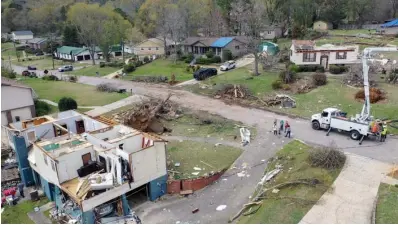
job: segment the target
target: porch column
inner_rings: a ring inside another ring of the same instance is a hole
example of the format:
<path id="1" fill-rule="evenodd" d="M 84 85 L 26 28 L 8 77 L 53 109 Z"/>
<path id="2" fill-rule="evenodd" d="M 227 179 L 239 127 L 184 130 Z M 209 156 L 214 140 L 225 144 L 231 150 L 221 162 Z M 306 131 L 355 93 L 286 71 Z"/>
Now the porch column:
<path id="1" fill-rule="evenodd" d="M 125 194 L 124 194 L 121 196 L 122 200 L 122 204 L 124 215 L 125 216 L 129 215 L 130 213 L 130 208 L 128 203 L 127 198 Z"/>

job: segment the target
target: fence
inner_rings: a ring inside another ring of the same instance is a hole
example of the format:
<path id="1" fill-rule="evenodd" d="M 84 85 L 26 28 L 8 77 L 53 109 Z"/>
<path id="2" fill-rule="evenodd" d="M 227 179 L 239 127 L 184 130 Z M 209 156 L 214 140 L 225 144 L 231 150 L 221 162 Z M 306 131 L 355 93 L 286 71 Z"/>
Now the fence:
<path id="1" fill-rule="evenodd" d="M 382 24 L 366 24 L 362 25 L 352 24 L 340 24 L 339 26 L 338 24 L 338 29 L 348 30 L 361 29 L 375 30 L 380 29 Z"/>

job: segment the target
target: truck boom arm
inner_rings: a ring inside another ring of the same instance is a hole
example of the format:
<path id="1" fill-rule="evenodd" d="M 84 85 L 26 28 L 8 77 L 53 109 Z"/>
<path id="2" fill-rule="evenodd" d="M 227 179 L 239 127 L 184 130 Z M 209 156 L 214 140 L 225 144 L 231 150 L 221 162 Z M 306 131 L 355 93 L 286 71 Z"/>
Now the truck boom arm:
<path id="1" fill-rule="evenodd" d="M 368 64 L 368 60 L 371 59 L 373 51 L 374 52 L 396 52 L 398 51 L 398 47 L 369 47 L 371 48 L 366 48 L 364 49 L 362 59 L 363 69 L 364 89 L 365 99 L 364 103 L 359 120 L 361 121 L 365 121 L 369 119 L 370 115 L 370 101 L 369 80 L 369 70 L 370 66 Z"/>

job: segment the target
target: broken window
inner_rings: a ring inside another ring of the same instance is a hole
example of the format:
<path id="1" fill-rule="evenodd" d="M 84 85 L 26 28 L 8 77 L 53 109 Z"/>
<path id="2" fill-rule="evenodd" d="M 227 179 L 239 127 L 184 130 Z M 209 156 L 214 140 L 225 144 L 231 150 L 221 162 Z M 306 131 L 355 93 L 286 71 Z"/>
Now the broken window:
<path id="1" fill-rule="evenodd" d="M 316 53 L 303 53 L 303 62 L 315 62 L 316 60 Z"/>
<path id="2" fill-rule="evenodd" d="M 43 152 L 43 156 L 45 164 L 48 165 L 47 155 L 44 153 Z"/>
<path id="3" fill-rule="evenodd" d="M 347 59 L 347 52 L 336 52 L 336 59 Z"/>
<path id="4" fill-rule="evenodd" d="M 51 160 L 51 166 L 53 171 L 55 171 L 55 162 Z"/>

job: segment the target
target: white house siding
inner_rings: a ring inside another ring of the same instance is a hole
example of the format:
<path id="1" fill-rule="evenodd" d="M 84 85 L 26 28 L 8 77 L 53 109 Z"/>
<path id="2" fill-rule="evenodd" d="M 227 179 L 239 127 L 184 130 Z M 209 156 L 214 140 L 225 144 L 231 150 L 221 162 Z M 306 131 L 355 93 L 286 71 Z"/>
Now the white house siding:
<path id="1" fill-rule="evenodd" d="M 78 175 L 77 170 L 83 166 L 83 163 L 82 156 L 88 153 L 92 154 L 91 155 L 91 158 L 94 162 L 96 159 L 96 152 L 94 151 L 92 146 L 85 147 L 87 148 L 77 150 L 77 151 L 66 154 L 58 157 L 57 160 L 59 161 L 58 166 L 58 173 L 59 183 L 63 183 L 64 182 L 78 177 Z"/>
<path id="2" fill-rule="evenodd" d="M 26 107 L 22 108 L 11 110 L 12 122 L 17 122 L 16 117 L 20 117 L 19 118 L 20 121 L 30 119 L 32 118 L 32 114 L 31 109 L 30 107 Z"/>
<path id="3" fill-rule="evenodd" d="M 53 165 L 55 165 L 54 170 L 51 164 L 55 162 L 45 153 L 36 146 L 34 144 L 33 148 L 29 154 L 28 158 L 30 162 L 31 167 L 46 180 L 54 184 L 59 184 L 58 179 L 56 164 Z M 45 157 L 47 160 L 47 165 L 45 162 Z M 30 160 L 34 159 L 34 163 Z"/>
<path id="4" fill-rule="evenodd" d="M 358 52 L 354 51 L 349 51 L 351 52 L 347 52 L 347 58 L 345 59 L 336 59 L 336 56 L 337 52 L 331 52 L 329 56 L 329 65 L 334 64 L 348 64 L 357 63 L 358 60 L 357 55 L 358 57 Z"/>
<path id="5" fill-rule="evenodd" d="M 27 41 L 33 39 L 33 35 L 15 35 L 13 32 L 12 36 L 14 41 L 26 42 Z"/>
<path id="6" fill-rule="evenodd" d="M 34 105 L 32 93 L 32 90 L 29 88 L 10 86 L 8 86 L 2 85 L 1 91 L 2 95 L 1 100 L 1 110 L 4 111 L 30 106 Z"/>
<path id="7" fill-rule="evenodd" d="M 398 34 L 398 27 L 393 27 L 391 28 L 387 28 L 383 29 L 384 33 L 385 34 L 390 35 L 394 35 Z"/>

